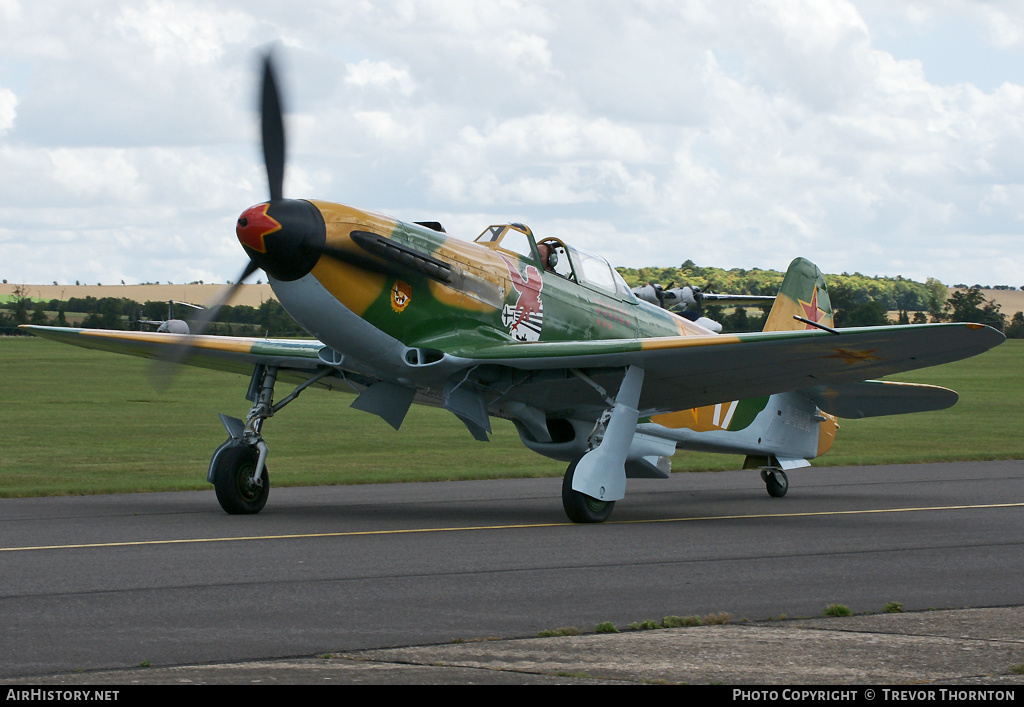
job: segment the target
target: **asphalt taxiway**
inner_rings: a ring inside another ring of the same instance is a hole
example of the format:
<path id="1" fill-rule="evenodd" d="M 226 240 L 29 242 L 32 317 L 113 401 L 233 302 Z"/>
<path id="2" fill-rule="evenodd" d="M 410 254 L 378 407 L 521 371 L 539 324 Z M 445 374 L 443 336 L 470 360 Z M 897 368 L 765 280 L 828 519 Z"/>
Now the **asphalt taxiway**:
<path id="1" fill-rule="evenodd" d="M 610 522 L 596 526 L 572 526 L 561 514 L 558 479 L 273 489 L 267 508 L 258 516 L 232 517 L 221 512 L 211 492 L 0 500 L 0 678 L 5 681 L 86 682 L 514 682 L 631 681 L 775 683 L 897 682 L 948 679 L 1018 682 L 1024 661 L 1024 477 L 1024 461 L 807 469 L 791 472 L 787 498 L 768 498 L 755 471 L 676 475 L 666 481 L 632 481 Z M 631 622 L 725 612 L 733 617 L 727 625 L 629 632 Z M 832 602 L 874 615 L 817 619 Z M 537 632 L 571 625 L 586 635 L 540 639 Z M 616 625 L 622 634 L 593 634 L 603 621 Z M 879 614 L 888 602 L 900 602 L 906 614 Z"/>

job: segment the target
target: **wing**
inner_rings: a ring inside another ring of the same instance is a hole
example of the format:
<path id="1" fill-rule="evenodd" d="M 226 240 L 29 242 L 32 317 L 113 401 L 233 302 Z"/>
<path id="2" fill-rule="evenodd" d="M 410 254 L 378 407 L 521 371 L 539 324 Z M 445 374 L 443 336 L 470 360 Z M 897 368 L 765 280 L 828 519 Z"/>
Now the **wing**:
<path id="1" fill-rule="evenodd" d="M 794 390 L 846 385 L 909 370 L 941 364 L 976 355 L 1006 340 L 1003 334 L 979 324 L 934 324 L 836 330 L 838 335 L 818 330 L 570 342 L 530 342 L 464 347 L 454 344 L 440 348 L 465 369 L 482 366 L 519 373 L 511 378 L 496 375 L 492 389 L 500 392 L 501 401 L 522 403 L 549 413 L 592 417 L 608 406 L 600 388 L 615 393 L 621 381 L 624 366 L 638 365 L 646 370 L 639 408 L 647 415 Z M 277 365 L 285 377 L 302 381 L 330 362 L 319 359 L 325 345 L 315 340 L 283 340 L 24 326 L 31 333 L 78 346 L 158 359 L 187 340 L 192 348 L 186 364 L 249 375 L 256 364 Z M 339 370 L 338 374 L 324 379 L 319 385 L 334 387 L 347 376 Z M 356 378 L 361 385 L 373 382 Z"/>
<path id="2" fill-rule="evenodd" d="M 136 332 L 23 325 L 20 328 L 38 336 L 81 347 L 137 356 L 158 360 L 164 358 L 187 341 L 191 349 L 185 364 L 250 376 L 256 363 L 276 366 L 292 380 L 304 380 L 325 364 L 318 356 L 325 345 L 316 340 L 276 340 L 205 335 L 197 336 L 151 332 Z M 330 387 L 332 381 L 324 380 L 323 385 Z"/>
<path id="3" fill-rule="evenodd" d="M 535 375 L 507 392 L 504 397 L 550 411 L 569 410 L 584 403 L 607 408 L 595 386 L 572 372 L 583 368 L 592 382 L 614 392 L 622 379 L 622 367 L 635 364 L 646 370 L 639 407 L 647 414 L 676 410 L 818 386 L 847 384 L 958 360 L 984 352 L 1006 339 L 999 331 L 979 324 L 931 324 L 841 329 L 835 334 L 819 330 L 576 342 L 543 342 L 495 345 L 447 352 L 474 364 L 494 364 L 548 375 Z"/>
<path id="4" fill-rule="evenodd" d="M 776 296 L 738 295 L 707 293 L 701 293 L 701 301 L 706 304 L 729 306 L 755 306 L 768 305 L 775 302 Z"/>

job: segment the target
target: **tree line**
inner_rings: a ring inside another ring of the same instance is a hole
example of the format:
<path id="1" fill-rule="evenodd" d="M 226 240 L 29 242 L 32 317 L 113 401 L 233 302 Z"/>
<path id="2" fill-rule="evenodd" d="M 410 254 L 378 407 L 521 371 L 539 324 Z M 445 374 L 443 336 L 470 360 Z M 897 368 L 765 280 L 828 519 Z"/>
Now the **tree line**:
<path id="1" fill-rule="evenodd" d="M 16 287 L 14 299 L 0 305 L 0 333 L 18 334 L 17 325 L 30 324 L 57 326 L 74 326 L 99 329 L 153 331 L 157 326 L 148 322 L 161 322 L 168 319 L 169 304 L 165 301 L 150 301 L 139 303 L 128 298 L 102 298 L 90 297 L 33 302 L 27 295 L 27 289 L 22 293 Z M 309 336 L 276 299 L 263 302 L 259 307 L 243 305 L 224 305 L 205 333 L 225 335 L 287 337 Z M 190 320 L 198 311 L 177 305 L 174 309 L 174 318 Z"/>
<path id="2" fill-rule="evenodd" d="M 978 322 L 993 326 L 1012 338 L 1024 338 L 1024 313 L 1018 311 L 1008 320 L 1000 305 L 985 298 L 979 285 L 950 293 L 942 282 L 930 277 L 923 283 L 900 277 L 875 277 L 845 273 L 825 276 L 836 327 L 875 326 L 892 324 L 888 312 L 896 311 L 898 324 L 916 324 L 934 322 Z M 666 288 L 678 286 L 696 286 L 707 292 L 727 294 L 776 295 L 784 278 L 784 273 L 774 270 L 700 267 L 688 259 L 679 268 L 618 268 L 630 287 L 656 282 Z M 770 307 L 728 309 L 720 307 L 705 306 L 703 314 L 723 324 L 723 331 L 735 333 L 761 330 Z M 1001 285 L 998 289 L 1016 289 Z"/>

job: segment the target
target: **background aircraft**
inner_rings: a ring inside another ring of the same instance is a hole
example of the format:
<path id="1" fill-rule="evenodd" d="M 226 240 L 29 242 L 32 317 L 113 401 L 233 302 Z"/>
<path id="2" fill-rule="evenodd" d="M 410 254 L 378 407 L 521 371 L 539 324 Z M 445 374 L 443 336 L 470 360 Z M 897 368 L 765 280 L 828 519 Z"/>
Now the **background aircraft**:
<path id="1" fill-rule="evenodd" d="M 721 324 L 702 315 L 702 307 L 704 302 L 726 306 L 740 306 L 765 305 L 774 302 L 775 296 L 741 295 L 718 294 L 703 291 L 698 287 L 685 286 L 665 288 L 656 282 L 632 288 L 633 294 L 641 299 L 673 311 L 713 332 L 719 333 L 723 330 Z"/>
<path id="2" fill-rule="evenodd" d="M 155 326 L 157 332 L 166 332 L 178 334 L 189 334 L 190 330 L 186 320 L 174 318 L 174 305 L 176 304 L 202 311 L 204 307 L 185 302 L 170 300 L 168 303 L 168 314 L 166 320 L 136 320 L 130 323 L 137 324 L 143 324 Z"/>
<path id="3" fill-rule="evenodd" d="M 966 358 L 999 344 L 1005 337 L 989 327 L 964 323 L 834 330 L 824 277 L 814 264 L 798 257 L 791 265 L 762 332 L 724 336 L 636 296 L 606 260 L 552 235 L 537 236 L 524 224 L 493 225 L 471 243 L 448 236 L 438 222 L 407 223 L 343 204 L 284 198 L 285 133 L 272 62 L 264 62 L 261 108 L 263 148 L 271 200 L 246 209 L 237 221 L 236 235 L 249 259 L 235 285 L 193 322 L 194 334 L 123 332 L 28 326 L 30 332 L 76 345 L 180 362 L 250 375 L 247 399 L 254 403 L 245 421 L 220 415 L 229 437 L 214 453 L 207 473 L 222 506 L 229 514 L 261 511 L 269 495 L 268 449 L 261 433 L 263 423 L 312 385 L 355 392 L 354 408 L 378 415 L 398 429 L 413 401 L 443 407 L 458 417 L 476 440 L 487 441 L 492 416 L 511 420 L 527 448 L 569 463 L 561 488 L 564 510 L 574 522 L 603 522 L 625 493 L 627 477 L 667 477 L 677 447 L 746 454 L 748 466 L 759 467 L 770 495 L 783 496 L 789 486 L 785 471 L 827 451 L 837 428 L 836 419 L 940 409 L 955 403 L 957 394 L 941 388 L 878 382 L 871 378 Z M 271 340 L 208 336 L 200 333 L 243 280 L 258 269 L 264 270 L 280 302 L 316 340 Z M 297 386 L 280 401 L 273 399 L 279 380 Z"/>

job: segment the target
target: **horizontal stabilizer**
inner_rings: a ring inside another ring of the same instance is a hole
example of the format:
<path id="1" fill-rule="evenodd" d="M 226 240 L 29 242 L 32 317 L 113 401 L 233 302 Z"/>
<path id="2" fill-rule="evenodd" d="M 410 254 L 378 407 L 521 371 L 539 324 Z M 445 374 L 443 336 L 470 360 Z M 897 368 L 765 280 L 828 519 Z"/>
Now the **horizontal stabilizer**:
<path id="1" fill-rule="evenodd" d="M 869 380 L 853 383 L 817 386 L 799 391 L 823 411 L 841 418 L 853 419 L 939 410 L 953 406 L 958 401 L 958 394 L 950 389 L 930 385 Z"/>

